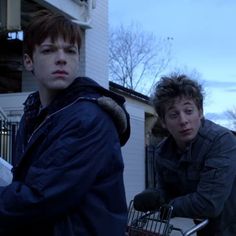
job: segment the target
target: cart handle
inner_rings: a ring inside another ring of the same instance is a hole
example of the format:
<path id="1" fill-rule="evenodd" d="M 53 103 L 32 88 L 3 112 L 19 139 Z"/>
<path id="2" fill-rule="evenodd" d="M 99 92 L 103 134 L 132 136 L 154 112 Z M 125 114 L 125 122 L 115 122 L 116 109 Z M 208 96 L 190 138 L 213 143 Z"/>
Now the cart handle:
<path id="1" fill-rule="evenodd" d="M 209 221 L 210 220 L 207 219 L 203 220 L 198 224 L 194 226 L 185 232 L 184 233 L 183 235 L 186 236 L 192 235 L 194 233 L 198 231 L 207 225 Z"/>

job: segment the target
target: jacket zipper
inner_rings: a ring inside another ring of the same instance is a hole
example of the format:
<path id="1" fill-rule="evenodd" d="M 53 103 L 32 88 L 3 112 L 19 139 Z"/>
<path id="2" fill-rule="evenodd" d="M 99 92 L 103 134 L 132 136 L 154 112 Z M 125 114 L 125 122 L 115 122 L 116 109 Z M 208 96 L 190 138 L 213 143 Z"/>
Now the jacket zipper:
<path id="1" fill-rule="evenodd" d="M 60 112 L 69 107 L 75 103 L 80 100 L 89 100 L 94 101 L 98 100 L 96 98 L 80 97 L 76 99 L 76 100 L 62 108 L 55 112 L 47 116 L 44 120 L 33 132 L 29 138 L 27 142 L 28 143 L 29 143 L 36 132 L 45 124 L 47 120 L 56 114 Z"/>

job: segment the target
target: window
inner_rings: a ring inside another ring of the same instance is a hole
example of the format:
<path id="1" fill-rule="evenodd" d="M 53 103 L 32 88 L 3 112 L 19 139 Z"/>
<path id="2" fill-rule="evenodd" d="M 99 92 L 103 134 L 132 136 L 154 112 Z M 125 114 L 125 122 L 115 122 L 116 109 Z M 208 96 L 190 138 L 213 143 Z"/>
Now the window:
<path id="1" fill-rule="evenodd" d="M 0 93 L 8 93 L 19 92 L 21 91 L 22 73 L 22 42 L 21 40 L 17 38 L 17 34 L 15 34 L 16 36 L 12 38 L 7 34 L 1 34 L 0 37 L 0 89 Z"/>

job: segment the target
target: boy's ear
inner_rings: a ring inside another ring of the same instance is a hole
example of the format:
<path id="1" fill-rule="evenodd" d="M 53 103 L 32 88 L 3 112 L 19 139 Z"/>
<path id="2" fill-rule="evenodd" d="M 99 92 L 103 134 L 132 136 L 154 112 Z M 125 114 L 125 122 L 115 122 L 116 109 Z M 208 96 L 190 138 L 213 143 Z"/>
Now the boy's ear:
<path id="1" fill-rule="evenodd" d="M 29 55 L 28 54 L 24 54 L 23 58 L 25 69 L 28 71 L 33 71 L 33 62 Z"/>

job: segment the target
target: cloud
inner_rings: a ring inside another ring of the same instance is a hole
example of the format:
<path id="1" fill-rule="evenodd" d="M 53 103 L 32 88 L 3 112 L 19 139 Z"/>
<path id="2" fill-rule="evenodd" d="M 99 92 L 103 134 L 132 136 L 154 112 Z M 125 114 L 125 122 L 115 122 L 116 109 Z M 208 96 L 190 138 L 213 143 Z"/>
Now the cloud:
<path id="1" fill-rule="evenodd" d="M 224 112 L 220 113 L 207 113 L 205 114 L 205 118 L 212 121 L 229 129 L 234 130 L 235 130 L 235 120 L 228 114 L 226 113 L 228 112 Z"/>
<path id="2" fill-rule="evenodd" d="M 232 89 L 226 89 L 226 91 L 231 93 L 231 92 L 235 93 L 236 92 L 236 88 Z"/>
<path id="3" fill-rule="evenodd" d="M 234 91 L 235 93 L 236 88 L 236 80 L 235 82 L 233 81 L 221 81 L 207 80 L 209 81 L 204 81 L 204 85 L 208 87 L 215 88 L 222 88 L 220 89 L 224 88 L 226 89 L 228 90 L 226 91 L 232 92 Z M 231 88 L 229 89 L 226 88 Z M 235 88 L 233 88 L 234 86 Z"/>
<path id="4" fill-rule="evenodd" d="M 230 119 L 228 114 L 226 113 L 228 112 L 224 112 L 220 113 L 206 113 L 205 116 L 207 119 L 214 120 L 219 120 Z"/>

